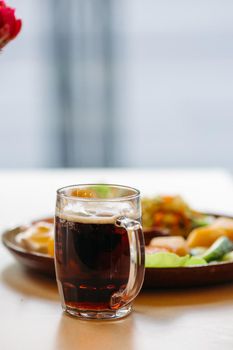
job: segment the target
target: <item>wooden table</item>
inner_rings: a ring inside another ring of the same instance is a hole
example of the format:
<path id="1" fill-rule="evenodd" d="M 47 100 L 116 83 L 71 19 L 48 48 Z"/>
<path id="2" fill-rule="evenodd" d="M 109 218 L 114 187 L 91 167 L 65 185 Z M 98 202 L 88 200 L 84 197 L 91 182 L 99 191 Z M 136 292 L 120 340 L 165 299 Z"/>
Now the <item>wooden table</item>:
<path id="1" fill-rule="evenodd" d="M 233 284 L 204 288 L 185 290 L 142 291 L 135 301 L 133 314 L 122 320 L 110 322 L 80 321 L 62 314 L 55 282 L 23 270 L 14 260 L 2 245 L 0 251 L 0 350 L 41 350 L 104 349 L 108 350 L 162 349 L 233 349 Z M 56 188 L 73 183 L 98 182 L 109 182 L 132 185 L 141 189 L 143 194 L 170 193 L 180 193 L 195 207 L 202 210 L 226 212 L 233 215 L 233 183 L 229 174 L 220 170 L 167 170 L 155 171 L 151 170 L 95 169 L 78 170 L 8 171 L 0 173 L 1 229 L 39 217 L 47 216 L 53 213 Z"/>

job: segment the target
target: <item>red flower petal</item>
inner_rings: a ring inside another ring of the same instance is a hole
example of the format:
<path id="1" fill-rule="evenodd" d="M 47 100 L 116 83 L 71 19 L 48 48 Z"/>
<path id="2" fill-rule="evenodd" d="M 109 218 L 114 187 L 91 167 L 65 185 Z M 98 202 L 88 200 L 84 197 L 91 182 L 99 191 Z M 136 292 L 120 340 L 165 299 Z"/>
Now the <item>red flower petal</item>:
<path id="1" fill-rule="evenodd" d="M 19 19 L 15 21 L 15 26 L 13 36 L 11 37 L 12 39 L 16 37 L 20 31 L 22 26 L 22 21 Z"/>
<path id="2" fill-rule="evenodd" d="M 2 9 L 2 19 L 4 24 L 8 24 L 9 26 L 10 36 L 12 36 L 14 32 L 15 23 L 15 19 L 14 10 L 13 10 L 9 8 L 4 8 L 6 9 Z"/>
<path id="3" fill-rule="evenodd" d="M 0 9 L 2 7 L 6 7 L 6 5 L 4 1 L 0 1 Z"/>
<path id="4" fill-rule="evenodd" d="M 16 37 L 20 31 L 20 30 L 22 26 L 22 22 L 20 19 L 16 19 L 15 14 L 15 10 L 9 7 L 7 7 L 4 1 L 0 0 L 0 47 L 6 43 L 10 40 Z"/>
<path id="5" fill-rule="evenodd" d="M 3 25 L 4 27 L 4 22 L 2 14 L 3 8 L 0 7 L 0 29 Z"/>

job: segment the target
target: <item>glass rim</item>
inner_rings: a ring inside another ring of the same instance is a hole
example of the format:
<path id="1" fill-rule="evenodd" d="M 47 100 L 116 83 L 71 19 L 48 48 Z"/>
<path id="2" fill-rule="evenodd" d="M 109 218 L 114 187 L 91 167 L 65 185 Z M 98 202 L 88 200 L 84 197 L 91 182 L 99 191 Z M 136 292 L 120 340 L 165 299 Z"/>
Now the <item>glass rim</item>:
<path id="1" fill-rule="evenodd" d="M 82 183 L 84 184 L 76 184 L 72 185 L 64 186 L 60 188 L 56 191 L 58 197 L 73 200 L 87 202 L 116 202 L 130 200 L 140 197 L 140 191 L 137 189 L 133 187 L 129 186 L 116 184 L 100 183 L 86 183 L 88 184 Z M 101 186 L 99 185 L 103 185 L 120 189 L 126 189 L 130 190 L 135 193 L 122 196 L 117 196 L 113 198 L 89 198 L 74 196 L 64 193 L 65 190 L 78 188 L 96 186 Z"/>

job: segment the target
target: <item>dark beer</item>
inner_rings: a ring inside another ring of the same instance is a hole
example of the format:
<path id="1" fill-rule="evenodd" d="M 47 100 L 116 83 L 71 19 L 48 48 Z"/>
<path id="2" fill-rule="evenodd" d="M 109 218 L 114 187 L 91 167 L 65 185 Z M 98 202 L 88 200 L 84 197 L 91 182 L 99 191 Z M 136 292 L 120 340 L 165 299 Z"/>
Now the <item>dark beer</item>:
<path id="1" fill-rule="evenodd" d="M 55 234 L 56 250 L 56 266 L 58 283 L 60 291 L 64 298 L 64 304 L 71 309 L 88 310 L 98 311 L 99 310 L 112 310 L 111 299 L 113 294 L 124 290 L 127 284 L 129 276 L 130 260 L 129 242 L 127 232 L 124 228 L 115 226 L 114 222 L 100 220 L 96 222 L 92 221 L 88 222 L 87 217 L 85 222 L 72 221 L 70 218 L 64 218 L 56 217 L 56 230 Z"/>

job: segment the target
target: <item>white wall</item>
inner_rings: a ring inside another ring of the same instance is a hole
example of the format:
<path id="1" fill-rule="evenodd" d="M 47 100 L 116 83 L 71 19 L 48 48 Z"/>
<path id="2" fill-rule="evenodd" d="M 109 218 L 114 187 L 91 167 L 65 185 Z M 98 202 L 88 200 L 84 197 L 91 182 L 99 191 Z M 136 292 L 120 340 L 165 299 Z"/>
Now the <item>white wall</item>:
<path id="1" fill-rule="evenodd" d="M 22 31 L 16 40 L 8 45 L 0 55 L 0 120 L 1 124 L 0 131 L 0 167 L 35 167 L 48 165 L 53 166 L 56 162 L 57 158 L 55 148 L 56 141 L 53 122 L 54 115 L 55 111 L 54 107 L 53 84 L 52 80 L 53 76 L 53 66 L 50 56 L 50 46 L 48 10 L 49 3 L 45 0 L 37 1 L 26 0 L 14 1 L 10 0 L 6 2 L 17 9 L 16 12 L 17 16 L 23 19 L 23 26 Z"/>
<path id="2" fill-rule="evenodd" d="M 120 155 L 120 159 L 115 158 L 117 164 L 125 165 L 192 166 L 206 166 L 219 165 L 233 168 L 232 150 L 233 146 L 233 2 L 225 0 L 179 0 L 175 1 L 169 0 L 129 0 L 124 8 L 122 3 L 122 11 L 118 18 L 120 31 L 119 36 L 119 53 L 120 57 L 117 76 L 118 94 L 118 118 L 116 127 L 122 132 L 115 152 Z"/>
<path id="3" fill-rule="evenodd" d="M 222 166 L 233 169 L 232 151 L 233 143 L 233 1 L 226 0 L 113 0 L 113 25 L 114 25 L 112 70 L 114 74 L 113 101 L 114 129 L 116 134 L 109 138 L 110 149 L 114 149 L 111 164 L 118 166 Z M 56 74 L 52 50 L 53 40 L 51 15 L 55 1 L 45 0 L 7 0 L 17 8 L 17 13 L 24 21 L 23 30 L 20 36 L 4 50 L 0 57 L 0 167 L 43 167 L 60 165 L 59 125 L 56 96 Z M 88 154 L 89 159 L 101 159 L 100 141 L 95 136 L 96 127 L 95 110 L 85 108 L 92 113 L 82 115 L 81 106 L 77 116 L 78 131 L 73 130 L 74 137 L 81 132 L 80 124 L 83 117 L 88 128 L 94 127 L 87 135 L 93 135 L 85 141 L 81 154 L 84 159 Z M 82 83 L 92 88 L 92 96 L 86 96 L 86 100 L 94 98 L 95 85 L 94 80 Z M 94 79 L 94 74 L 87 74 L 88 79 Z M 73 166 L 86 163 L 81 159 L 79 164 L 74 162 Z M 93 67 L 96 60 L 93 56 Z M 76 74 L 74 79 L 80 78 Z M 102 93 L 97 91 L 96 96 Z"/>

